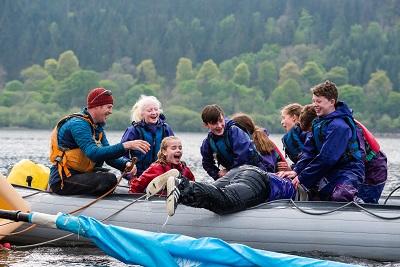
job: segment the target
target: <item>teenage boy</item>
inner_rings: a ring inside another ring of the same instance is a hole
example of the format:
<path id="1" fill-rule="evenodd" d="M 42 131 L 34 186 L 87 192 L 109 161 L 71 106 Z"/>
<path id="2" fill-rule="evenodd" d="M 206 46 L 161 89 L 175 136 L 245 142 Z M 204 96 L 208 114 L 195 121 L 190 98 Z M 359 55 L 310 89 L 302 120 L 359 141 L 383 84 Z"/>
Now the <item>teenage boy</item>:
<path id="1" fill-rule="evenodd" d="M 359 185 L 364 181 L 364 165 L 352 113 L 345 103 L 338 101 L 338 92 L 335 84 L 329 81 L 327 81 L 318 85 L 311 89 L 313 94 L 312 99 L 318 117 L 312 122 L 312 130 L 305 143 L 304 149 L 300 159 L 296 165 L 293 171 L 281 172 L 279 175 L 283 177 L 289 177 L 293 179 L 293 183 L 296 187 L 300 184 L 307 190 L 316 190 L 319 199 L 323 200 L 342 201 L 348 201 L 359 200 L 357 199 Z"/>
<path id="2" fill-rule="evenodd" d="M 221 107 L 215 104 L 211 105 L 208 105 L 203 108 L 201 116 L 205 127 L 209 129 L 208 135 L 204 140 L 201 147 L 202 165 L 208 174 L 215 180 L 225 175 L 230 169 L 246 164 L 262 167 L 259 155 L 247 132 L 236 126 L 233 121 L 224 117 L 224 112 Z M 219 169 L 221 165 L 223 168 Z"/>

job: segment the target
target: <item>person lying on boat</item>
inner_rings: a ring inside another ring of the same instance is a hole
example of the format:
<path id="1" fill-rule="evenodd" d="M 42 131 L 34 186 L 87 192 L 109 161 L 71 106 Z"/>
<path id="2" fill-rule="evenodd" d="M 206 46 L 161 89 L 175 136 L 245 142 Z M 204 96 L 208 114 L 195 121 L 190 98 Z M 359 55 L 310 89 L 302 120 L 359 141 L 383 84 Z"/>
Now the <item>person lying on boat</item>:
<path id="1" fill-rule="evenodd" d="M 127 150 L 138 150 L 143 153 L 148 153 L 150 146 L 147 141 L 139 140 L 129 141 L 113 145 L 109 145 L 103 127 L 108 117 L 112 112 L 114 100 L 111 91 L 101 88 L 95 88 L 90 91 L 87 96 L 87 107 L 83 109 L 81 113 L 75 113 L 62 118 L 57 124 L 52 133 L 51 142 L 50 160 L 53 165 L 50 171 L 49 185 L 52 192 L 62 195 L 84 194 L 95 195 L 101 195 L 107 192 L 117 185 L 117 180 L 116 175 L 101 168 L 104 161 L 109 165 L 122 171 L 131 164 L 128 159 L 122 157 Z M 133 173 L 137 172 L 134 166 L 131 171 Z"/>
<path id="2" fill-rule="evenodd" d="M 194 181 L 195 177 L 185 162 L 181 161 L 182 153 L 183 153 L 181 140 L 177 137 L 173 136 L 163 138 L 161 143 L 161 147 L 158 153 L 158 157 L 157 161 L 151 164 L 149 168 L 144 171 L 138 178 L 134 178 L 131 180 L 129 193 L 144 193 L 146 188 L 151 181 L 158 176 L 172 169 L 178 170 L 180 174 L 190 180 Z"/>
<path id="3" fill-rule="evenodd" d="M 127 128 L 122 136 L 121 143 L 133 140 L 143 140 L 151 144 L 149 153 L 143 153 L 138 150 L 127 150 L 124 156 L 128 159 L 135 157 L 138 159 L 136 164 L 137 170 L 136 177 L 139 177 L 151 164 L 157 160 L 157 154 L 160 149 L 160 144 L 164 137 L 173 136 L 174 134 L 170 126 L 166 122 L 165 116 L 162 114 L 161 103 L 156 97 L 142 95 L 137 102 L 133 105 L 131 117 L 132 119 L 132 125 Z M 126 178 L 129 180 L 134 177 L 127 176 Z"/>
<path id="4" fill-rule="evenodd" d="M 380 146 L 376 139 L 373 135 L 364 125 L 357 121 L 356 122 L 358 138 L 360 143 L 360 147 L 363 153 L 363 158 L 365 166 L 365 178 L 364 182 L 360 185 L 359 192 L 359 197 L 366 203 L 373 203 L 377 204 L 386 183 L 388 174 L 387 159 L 386 155 L 380 148 Z"/>
<path id="5" fill-rule="evenodd" d="M 306 137 L 305 133 L 301 129 L 299 123 L 299 119 L 301 111 L 303 107 L 297 103 L 293 103 L 283 107 L 281 110 L 281 124 L 283 128 L 284 128 L 286 132 L 282 138 L 282 143 L 286 158 L 287 157 L 293 162 L 292 169 L 298 160 L 301 152 L 304 147 Z"/>
<path id="6" fill-rule="evenodd" d="M 241 128 L 245 130 L 249 133 L 251 138 L 255 145 L 257 150 L 260 154 L 261 159 L 264 166 L 264 170 L 270 172 L 274 172 L 287 170 L 288 165 L 284 157 L 278 147 L 274 143 L 268 136 L 268 131 L 264 128 L 258 127 L 250 116 L 244 113 L 237 113 L 232 116 L 232 120 Z M 280 164 L 282 162 L 285 164 Z"/>
<path id="7" fill-rule="evenodd" d="M 350 201 L 357 200 L 359 185 L 363 182 L 365 173 L 364 164 L 361 151 L 357 137 L 357 133 L 354 120 L 351 111 L 344 102 L 338 101 L 338 92 L 335 84 L 329 81 L 327 81 L 312 88 L 312 98 L 315 109 L 318 116 L 312 123 L 312 130 L 305 143 L 303 152 L 293 171 L 281 172 L 279 176 L 292 178 L 295 188 L 300 184 L 308 190 L 318 187 L 318 192 L 320 199 L 324 200 L 341 201 Z"/>
<path id="8" fill-rule="evenodd" d="M 228 170 L 246 164 L 257 166 L 264 168 L 262 162 L 254 144 L 251 140 L 247 132 L 236 125 L 234 121 L 224 118 L 224 112 L 221 107 L 215 104 L 211 105 L 208 105 L 203 108 L 201 116 L 205 127 L 209 129 L 208 135 L 203 141 L 200 149 L 202 157 L 202 165 L 205 171 L 215 180 L 225 175 Z M 223 168 L 219 169 L 221 165 Z"/>
<path id="9" fill-rule="evenodd" d="M 296 191 L 290 179 L 281 178 L 274 174 L 266 172 L 255 166 L 248 165 L 244 165 L 232 169 L 222 177 L 212 183 L 193 182 L 180 175 L 179 171 L 173 169 L 153 179 L 146 189 L 146 193 L 149 198 L 167 187 L 167 197 L 166 201 L 168 216 L 174 216 L 178 203 L 193 207 L 207 209 L 218 214 L 226 214 L 241 211 L 265 202 L 280 199 L 289 199 L 295 197 Z"/>

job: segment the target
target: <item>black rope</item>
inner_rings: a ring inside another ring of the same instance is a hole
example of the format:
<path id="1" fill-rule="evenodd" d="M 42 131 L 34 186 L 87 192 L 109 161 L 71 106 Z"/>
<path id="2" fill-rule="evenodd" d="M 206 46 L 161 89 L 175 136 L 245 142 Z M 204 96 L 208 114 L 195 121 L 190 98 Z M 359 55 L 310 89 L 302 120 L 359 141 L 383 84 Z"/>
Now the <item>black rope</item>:
<path id="1" fill-rule="evenodd" d="M 400 186 L 397 187 L 391 191 L 391 192 L 386 198 L 383 204 L 386 205 L 387 202 L 392 195 L 393 194 L 399 189 L 400 189 Z"/>
<path id="2" fill-rule="evenodd" d="M 387 220 L 395 220 L 400 219 L 400 216 L 390 217 L 383 216 L 373 212 L 359 204 L 359 203 L 352 201 L 331 210 L 326 211 L 322 212 L 311 212 L 306 210 L 299 206 L 296 202 L 291 199 L 285 199 L 288 203 L 292 204 L 296 209 L 303 213 L 316 216 L 329 214 L 332 213 L 339 211 L 349 206 L 354 206 L 367 213 L 371 215 L 380 219 Z M 264 203 L 261 204 L 254 207 L 248 209 L 254 209 L 263 206 L 271 204 L 278 203 L 283 201 L 283 199 L 279 199 L 281 200 L 276 200 Z M 312 201 L 309 202 L 312 203 Z"/>

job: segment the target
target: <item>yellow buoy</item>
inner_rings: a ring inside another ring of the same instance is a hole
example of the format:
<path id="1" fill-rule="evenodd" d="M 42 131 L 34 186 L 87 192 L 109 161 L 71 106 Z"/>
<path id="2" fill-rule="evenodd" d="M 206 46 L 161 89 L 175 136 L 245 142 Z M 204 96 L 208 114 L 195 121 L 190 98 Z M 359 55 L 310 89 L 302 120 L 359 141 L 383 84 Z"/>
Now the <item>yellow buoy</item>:
<path id="1" fill-rule="evenodd" d="M 0 173 L 0 209 L 15 210 L 20 210 L 24 212 L 30 212 L 30 206 L 7 181 L 4 176 Z M 4 236 L 10 233 L 19 227 L 23 222 L 14 222 L 4 219 L 0 219 L 0 239 L 4 238 Z"/>
<path id="2" fill-rule="evenodd" d="M 16 185 L 33 188 L 41 190 L 47 190 L 48 183 L 50 171 L 50 169 L 42 164 L 38 164 L 31 161 L 32 160 L 24 159 L 14 165 L 7 178 L 8 182 L 14 185 Z"/>

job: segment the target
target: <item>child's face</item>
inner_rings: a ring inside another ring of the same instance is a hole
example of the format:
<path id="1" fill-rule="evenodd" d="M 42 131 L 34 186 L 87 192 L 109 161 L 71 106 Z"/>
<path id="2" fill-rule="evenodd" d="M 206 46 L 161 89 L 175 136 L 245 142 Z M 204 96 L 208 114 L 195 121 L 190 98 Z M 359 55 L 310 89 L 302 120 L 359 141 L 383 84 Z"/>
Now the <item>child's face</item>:
<path id="1" fill-rule="evenodd" d="M 222 115 L 220 115 L 220 117 L 216 123 L 206 123 L 203 125 L 211 131 L 211 133 L 212 133 L 217 136 L 221 136 L 224 134 L 225 122 L 225 121 Z"/>
<path id="2" fill-rule="evenodd" d="M 179 164 L 182 156 L 182 145 L 180 140 L 171 140 L 167 142 L 167 146 L 166 150 L 162 153 L 166 156 L 166 161 L 169 163 L 175 164 L 175 165 Z"/>
<path id="3" fill-rule="evenodd" d="M 282 126 L 285 130 L 287 132 L 292 128 L 295 126 L 296 122 L 298 122 L 298 116 L 294 115 L 292 116 L 286 113 L 287 112 L 282 112 L 281 115 L 281 124 Z"/>
<path id="4" fill-rule="evenodd" d="M 155 103 L 149 103 L 145 105 L 143 110 L 142 112 L 142 116 L 145 122 L 145 123 L 152 124 L 156 124 L 158 121 L 160 113 L 159 108 L 159 106 Z"/>
<path id="5" fill-rule="evenodd" d="M 325 97 L 323 96 L 319 96 L 313 95 L 312 100 L 317 116 L 322 116 L 327 115 L 335 111 L 335 102 L 337 102 L 333 99 L 329 100 Z"/>

